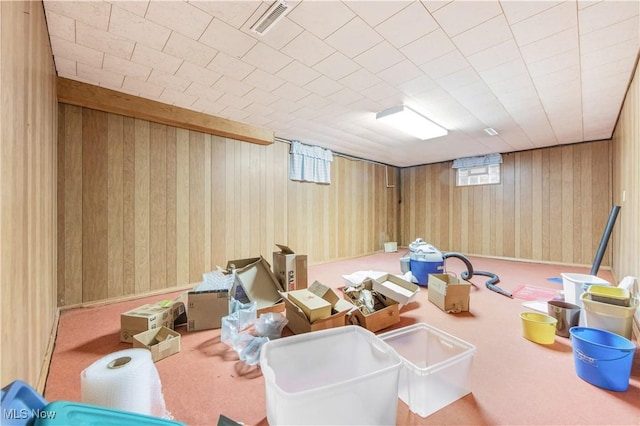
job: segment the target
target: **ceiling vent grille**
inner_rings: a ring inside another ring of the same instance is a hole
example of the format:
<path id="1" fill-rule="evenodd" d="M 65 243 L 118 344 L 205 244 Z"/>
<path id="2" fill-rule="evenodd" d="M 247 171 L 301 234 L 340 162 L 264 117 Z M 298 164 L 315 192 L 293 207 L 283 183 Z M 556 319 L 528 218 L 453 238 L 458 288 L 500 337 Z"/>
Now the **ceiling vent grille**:
<path id="1" fill-rule="evenodd" d="M 266 34 L 272 27 L 288 13 L 290 6 L 283 0 L 276 0 L 269 8 L 250 29 L 253 32 L 262 35 Z"/>

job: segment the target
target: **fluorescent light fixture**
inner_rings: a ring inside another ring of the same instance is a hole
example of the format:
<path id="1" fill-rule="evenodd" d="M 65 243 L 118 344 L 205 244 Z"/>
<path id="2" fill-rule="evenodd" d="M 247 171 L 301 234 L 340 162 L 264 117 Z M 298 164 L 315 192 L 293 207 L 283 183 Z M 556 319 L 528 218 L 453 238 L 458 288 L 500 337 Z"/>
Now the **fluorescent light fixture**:
<path id="1" fill-rule="evenodd" d="M 376 119 L 386 123 L 406 133 L 423 140 L 434 138 L 447 135 L 448 131 L 407 106 L 402 105 L 396 107 L 390 108 L 376 114 Z"/>
<path id="2" fill-rule="evenodd" d="M 498 132 L 493 128 L 490 127 L 488 128 L 483 129 L 485 133 L 486 133 L 491 136 L 495 136 L 498 135 Z"/>

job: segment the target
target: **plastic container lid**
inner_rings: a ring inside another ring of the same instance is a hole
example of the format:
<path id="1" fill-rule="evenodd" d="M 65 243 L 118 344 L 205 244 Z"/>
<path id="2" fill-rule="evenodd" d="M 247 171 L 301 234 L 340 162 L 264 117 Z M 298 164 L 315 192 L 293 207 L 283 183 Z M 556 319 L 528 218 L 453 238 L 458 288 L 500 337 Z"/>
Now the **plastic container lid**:
<path id="1" fill-rule="evenodd" d="M 591 296 L 591 300 L 606 303 L 614 304 L 624 306 L 629 306 L 630 298 L 630 293 L 628 289 L 617 287 L 597 285 L 593 285 L 588 287 L 586 291 Z"/>

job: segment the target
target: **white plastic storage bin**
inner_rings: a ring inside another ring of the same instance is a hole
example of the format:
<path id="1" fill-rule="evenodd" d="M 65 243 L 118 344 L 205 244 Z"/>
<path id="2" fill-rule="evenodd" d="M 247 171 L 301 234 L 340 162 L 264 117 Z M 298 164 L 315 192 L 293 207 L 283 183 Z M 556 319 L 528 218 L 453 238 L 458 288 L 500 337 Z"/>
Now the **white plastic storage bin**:
<path id="1" fill-rule="evenodd" d="M 399 398 L 409 406 L 411 411 L 422 417 L 426 417 L 464 396 L 471 392 L 471 375 L 472 361 L 475 350 L 475 346 L 424 323 L 420 323 L 382 334 L 378 337 L 394 348 L 403 359 L 404 366 L 400 373 L 399 390 Z"/>
<path id="2" fill-rule="evenodd" d="M 395 351 L 371 332 L 359 326 L 345 326 L 283 338 L 267 342 L 261 350 L 261 368 L 265 378 L 267 418 L 270 425 L 396 425 L 398 382 L 402 361 Z"/>
<path id="3" fill-rule="evenodd" d="M 612 284 L 605 280 L 593 275 L 574 273 L 562 273 L 564 300 L 569 303 L 582 307 L 582 301 L 581 297 L 588 287 L 595 284 L 608 286 Z"/>

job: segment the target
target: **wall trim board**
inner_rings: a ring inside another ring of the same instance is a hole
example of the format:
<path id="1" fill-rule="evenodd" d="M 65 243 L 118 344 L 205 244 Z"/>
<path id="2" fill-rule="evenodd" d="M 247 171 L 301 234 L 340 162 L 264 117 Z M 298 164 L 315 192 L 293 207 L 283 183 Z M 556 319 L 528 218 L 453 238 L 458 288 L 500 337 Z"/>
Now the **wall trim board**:
<path id="1" fill-rule="evenodd" d="M 57 77 L 57 89 L 58 101 L 69 104 L 141 119 L 185 129 L 192 130 L 260 145 L 271 145 L 274 141 L 274 132 L 242 123 L 193 111 L 187 109 L 169 105 L 124 93 L 64 78 Z"/>
<path id="2" fill-rule="evenodd" d="M 552 261 L 541 260 L 521 258 L 510 257 L 496 256 L 477 254 L 463 253 L 464 256 L 474 257 L 479 258 L 500 260 L 524 263 L 537 264 L 542 264 L 558 266 L 588 268 L 590 269 L 592 265 L 588 264 L 573 263 Z M 604 266 L 600 266 L 599 270 L 603 270 L 612 271 L 612 267 L 603 265 Z"/>
<path id="3" fill-rule="evenodd" d="M 39 376 L 36 387 L 36 391 L 42 395 L 44 395 L 44 393 L 48 376 L 52 357 L 57 337 L 60 314 L 60 309 L 56 308 L 54 316 L 53 323 L 51 328 L 46 350 L 43 357 Z"/>

